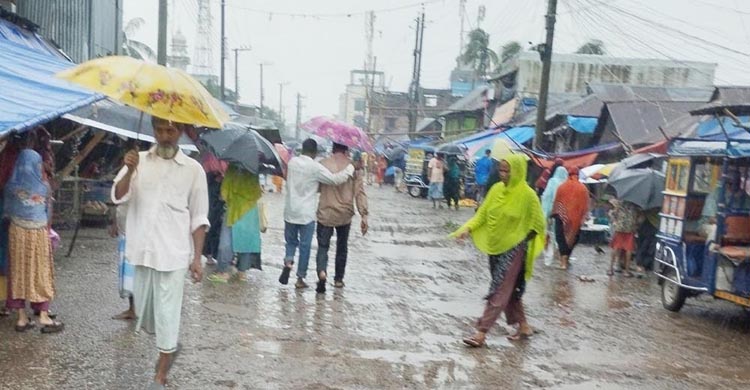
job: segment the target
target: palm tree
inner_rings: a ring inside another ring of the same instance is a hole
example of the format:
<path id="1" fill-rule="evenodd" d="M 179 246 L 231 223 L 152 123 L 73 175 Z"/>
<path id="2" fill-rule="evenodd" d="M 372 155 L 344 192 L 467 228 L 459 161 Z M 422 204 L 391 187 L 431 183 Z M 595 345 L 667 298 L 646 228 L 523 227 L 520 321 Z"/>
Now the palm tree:
<path id="1" fill-rule="evenodd" d="M 498 56 L 496 52 L 489 48 L 489 34 L 483 30 L 478 28 L 469 32 L 469 40 L 460 59 L 465 63 L 472 65 L 477 75 L 483 78 L 486 76 L 488 70 L 499 64 Z"/>
<path id="2" fill-rule="evenodd" d="M 502 63 L 506 62 L 518 54 L 521 50 L 521 46 L 519 42 L 515 41 L 511 41 L 503 45 L 501 49 L 501 53 L 500 58 Z"/>
<path id="3" fill-rule="evenodd" d="M 155 51 L 146 44 L 142 42 L 134 40 L 130 38 L 145 24 L 145 20 L 139 17 L 128 20 L 123 30 L 124 39 L 122 48 L 125 55 L 151 62 L 156 62 L 157 55 Z"/>
<path id="4" fill-rule="evenodd" d="M 596 39 L 592 39 L 577 49 L 576 54 L 604 55 L 606 54 L 606 50 L 603 41 Z"/>

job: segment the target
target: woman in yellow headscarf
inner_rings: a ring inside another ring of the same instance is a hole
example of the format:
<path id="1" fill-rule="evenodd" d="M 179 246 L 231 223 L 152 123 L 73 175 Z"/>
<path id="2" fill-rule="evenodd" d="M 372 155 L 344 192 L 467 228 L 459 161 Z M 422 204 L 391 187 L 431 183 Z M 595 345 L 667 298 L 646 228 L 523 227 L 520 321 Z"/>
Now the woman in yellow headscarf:
<path id="1" fill-rule="evenodd" d="M 246 278 L 245 272 L 251 268 L 261 269 L 261 236 L 260 213 L 258 202 L 262 195 L 262 189 L 259 182 L 258 176 L 235 166 L 229 166 L 221 185 L 221 196 L 226 205 L 225 219 L 221 229 L 217 260 L 218 262 L 216 273 L 208 277 L 211 282 L 226 283 L 230 277 L 230 263 L 234 254 L 237 254 L 237 279 L 243 282 Z"/>
<path id="2" fill-rule="evenodd" d="M 484 345 L 486 334 L 503 311 L 509 325 L 518 325 L 517 333 L 509 337 L 512 341 L 530 337 L 534 333 L 526 321 L 521 297 L 525 287 L 525 282 L 532 276 L 534 260 L 543 250 L 545 231 L 545 221 L 539 200 L 534 190 L 526 183 L 527 159 L 522 155 L 504 155 L 498 167 L 500 182 L 492 186 L 483 203 L 473 218 L 451 235 L 460 239 L 471 237 L 478 249 L 489 256 L 489 263 L 492 280 L 484 312 L 477 324 L 477 333 L 462 340 L 471 347 L 480 347 Z"/>

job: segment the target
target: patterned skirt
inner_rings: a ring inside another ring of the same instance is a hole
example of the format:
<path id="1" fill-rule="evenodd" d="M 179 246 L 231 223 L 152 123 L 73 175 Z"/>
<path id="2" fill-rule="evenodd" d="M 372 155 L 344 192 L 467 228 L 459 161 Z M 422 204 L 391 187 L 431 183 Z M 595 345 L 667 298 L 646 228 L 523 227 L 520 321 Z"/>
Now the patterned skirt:
<path id="1" fill-rule="evenodd" d="M 46 227 L 29 229 L 21 227 L 12 222 L 9 226 L 9 250 L 10 270 L 9 274 L 10 288 L 10 298 L 32 302 L 46 302 L 51 301 L 55 294 L 54 283 L 54 270 L 50 239 Z"/>
<path id="2" fill-rule="evenodd" d="M 504 283 L 513 283 L 514 287 L 512 296 L 519 298 L 522 296 L 525 289 L 524 271 L 525 265 L 525 260 L 528 242 L 525 240 L 513 248 L 501 254 L 489 256 L 489 266 L 492 279 L 488 293 L 485 298 L 493 304 L 496 304 L 498 292 Z M 514 268 L 511 266 L 516 262 L 522 263 L 520 267 Z"/>

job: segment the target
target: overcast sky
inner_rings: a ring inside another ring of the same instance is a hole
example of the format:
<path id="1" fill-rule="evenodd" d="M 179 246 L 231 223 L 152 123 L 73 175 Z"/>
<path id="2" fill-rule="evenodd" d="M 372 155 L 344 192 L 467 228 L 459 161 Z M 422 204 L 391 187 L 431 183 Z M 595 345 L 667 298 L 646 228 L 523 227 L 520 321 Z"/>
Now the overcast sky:
<path id="1" fill-rule="evenodd" d="M 283 100 L 287 122 L 293 121 L 295 113 L 295 93 L 300 92 L 304 97 L 303 119 L 316 115 L 338 114 L 338 96 L 344 91 L 351 69 L 362 68 L 366 54 L 365 11 L 376 10 L 374 52 L 377 59 L 377 69 L 385 72 L 387 86 L 393 91 L 406 91 L 411 78 L 414 37 L 414 19 L 420 11 L 419 2 L 408 0 L 226 0 L 228 48 L 251 46 L 253 51 L 240 53 L 239 70 L 241 101 L 255 104 L 259 102 L 259 62 L 265 62 L 265 102 L 277 110 L 279 102 L 279 83 L 285 83 Z M 745 0 L 559 0 L 555 52 L 571 52 L 588 39 L 597 38 L 604 42 L 610 55 L 705 61 L 719 64 L 716 76 L 716 84 L 750 84 L 750 2 Z M 517 40 L 527 47 L 529 42 L 538 43 L 544 41 L 544 17 L 547 0 L 467 0 L 466 30 L 476 27 L 479 5 L 486 6 L 486 15 L 480 26 L 491 34 L 491 46 L 496 50 L 508 40 Z M 426 25 L 422 66 L 422 86 L 433 88 L 449 88 L 449 76 L 459 52 L 460 27 L 459 8 L 460 0 L 425 0 Z M 134 37 L 156 48 L 158 2 L 154 0 L 124 0 L 124 20 L 142 16 L 146 23 Z M 191 56 L 195 50 L 198 0 L 170 0 L 170 33 L 180 29 L 187 38 Z M 213 21 L 212 41 L 215 74 L 219 73 L 220 0 L 211 0 Z M 232 54 L 227 61 L 227 86 L 234 89 L 234 59 Z"/>

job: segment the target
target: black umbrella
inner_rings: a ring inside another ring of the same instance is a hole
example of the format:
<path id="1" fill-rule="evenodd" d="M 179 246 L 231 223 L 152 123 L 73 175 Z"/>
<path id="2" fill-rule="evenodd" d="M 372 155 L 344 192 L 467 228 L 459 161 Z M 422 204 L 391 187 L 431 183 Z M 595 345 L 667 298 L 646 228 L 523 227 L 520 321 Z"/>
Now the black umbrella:
<path id="1" fill-rule="evenodd" d="M 231 164 L 235 164 L 255 174 L 264 173 L 276 175 L 281 175 L 283 171 L 283 162 L 272 144 L 256 131 L 233 124 L 229 124 L 219 131 L 211 131 L 203 133 L 200 137 L 200 141 L 220 159 Z"/>
<path id="2" fill-rule="evenodd" d="M 438 148 L 437 153 L 447 154 L 452 155 L 463 155 L 465 152 L 465 148 L 455 144 L 444 144 Z"/>
<path id="3" fill-rule="evenodd" d="M 615 174 L 609 175 L 608 184 L 616 190 L 618 199 L 628 201 L 646 210 L 661 207 L 663 200 L 663 194 L 665 183 L 665 175 L 662 173 L 649 168 L 638 168 L 634 169 L 625 169 Z"/>

